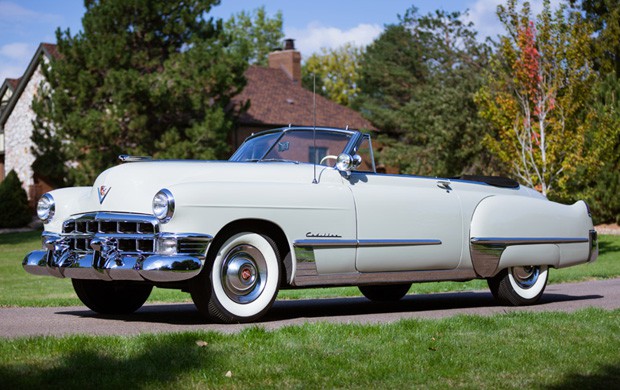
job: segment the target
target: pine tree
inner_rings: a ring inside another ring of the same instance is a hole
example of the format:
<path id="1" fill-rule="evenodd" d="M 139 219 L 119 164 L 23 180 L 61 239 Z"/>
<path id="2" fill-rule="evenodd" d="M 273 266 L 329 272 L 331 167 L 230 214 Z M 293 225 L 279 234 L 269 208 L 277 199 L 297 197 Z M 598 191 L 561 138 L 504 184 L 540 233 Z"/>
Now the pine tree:
<path id="1" fill-rule="evenodd" d="M 245 81 L 243 74 L 248 62 L 229 49 L 231 39 L 223 30 L 222 21 L 208 17 L 208 12 L 219 0 L 191 0 L 180 3 L 163 0 L 86 0 L 82 31 L 74 35 L 68 30 L 56 30 L 59 58 L 52 60 L 44 70 L 47 84 L 42 87 L 33 107 L 37 115 L 34 137 L 37 174 L 56 179 L 57 184 L 90 184 L 101 171 L 115 164 L 118 154 L 150 155 L 157 158 L 225 158 L 229 153 L 227 137 L 234 124 L 235 113 L 231 108 L 230 99 L 243 88 Z"/>
<path id="2" fill-rule="evenodd" d="M 32 220 L 31 216 L 31 212 L 28 206 L 28 201 L 26 193 L 16 173 L 12 170 L 0 184 L 0 228 L 9 228 L 22 227 L 28 224 Z"/>

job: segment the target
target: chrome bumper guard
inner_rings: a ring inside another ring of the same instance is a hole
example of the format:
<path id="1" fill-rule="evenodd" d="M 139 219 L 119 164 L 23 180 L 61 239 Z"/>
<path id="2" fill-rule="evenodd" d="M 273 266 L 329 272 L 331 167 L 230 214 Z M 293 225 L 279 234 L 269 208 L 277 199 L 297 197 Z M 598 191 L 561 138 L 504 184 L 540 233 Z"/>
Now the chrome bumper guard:
<path id="1" fill-rule="evenodd" d="M 596 230 L 590 230 L 589 233 L 589 248 L 588 263 L 594 262 L 597 258 L 599 254 L 598 241 L 598 235 Z"/>
<path id="2" fill-rule="evenodd" d="M 176 282 L 190 279 L 198 275 L 204 264 L 206 250 L 213 236 L 198 234 L 183 234 L 157 233 L 153 235 L 153 240 L 174 238 L 181 240 L 185 243 L 190 242 L 194 253 L 178 253 L 170 254 L 148 253 L 126 253 L 119 249 L 118 240 L 96 234 L 90 240 L 89 245 L 93 251 L 77 251 L 71 244 L 71 238 L 44 232 L 43 236 L 45 249 L 31 252 L 24 258 L 22 265 L 28 273 L 36 275 L 49 275 L 64 278 L 110 280 L 165 282 Z"/>

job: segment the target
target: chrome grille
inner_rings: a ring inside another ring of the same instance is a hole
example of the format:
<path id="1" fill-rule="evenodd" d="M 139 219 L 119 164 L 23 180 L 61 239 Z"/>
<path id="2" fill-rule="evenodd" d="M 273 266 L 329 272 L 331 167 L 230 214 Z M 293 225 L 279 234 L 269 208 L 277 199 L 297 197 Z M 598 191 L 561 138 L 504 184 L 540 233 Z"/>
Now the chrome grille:
<path id="1" fill-rule="evenodd" d="M 178 253 L 197 255 L 205 255 L 209 242 L 204 240 L 194 240 L 185 238 L 187 239 L 178 239 Z"/>
<path id="2" fill-rule="evenodd" d="M 120 252 L 130 254 L 155 253 L 155 234 L 159 232 L 159 226 L 156 218 L 146 215 L 124 214 L 98 213 L 84 215 L 65 221 L 62 228 L 63 236 L 68 239 L 70 248 L 78 252 L 92 252 L 90 245 L 92 238 L 106 238 L 115 239 L 117 243 L 117 248 Z"/>

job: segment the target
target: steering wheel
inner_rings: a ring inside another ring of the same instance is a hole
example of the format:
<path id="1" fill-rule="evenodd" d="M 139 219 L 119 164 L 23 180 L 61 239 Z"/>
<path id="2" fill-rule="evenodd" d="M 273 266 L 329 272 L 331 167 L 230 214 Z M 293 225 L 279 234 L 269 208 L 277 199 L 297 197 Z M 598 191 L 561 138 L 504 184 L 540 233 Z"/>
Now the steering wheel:
<path id="1" fill-rule="evenodd" d="M 338 157 L 333 155 L 327 155 L 321 159 L 319 164 L 321 165 L 328 159 L 332 159 L 337 160 Z"/>

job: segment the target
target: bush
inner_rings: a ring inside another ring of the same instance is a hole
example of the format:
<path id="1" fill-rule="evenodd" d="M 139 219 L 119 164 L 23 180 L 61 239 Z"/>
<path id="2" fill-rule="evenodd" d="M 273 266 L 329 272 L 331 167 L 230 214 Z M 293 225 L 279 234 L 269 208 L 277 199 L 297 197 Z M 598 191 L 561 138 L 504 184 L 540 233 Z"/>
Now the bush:
<path id="1" fill-rule="evenodd" d="M 26 226 L 31 220 L 31 212 L 28 206 L 27 194 L 22 187 L 22 183 L 13 169 L 0 184 L 0 228 L 13 228 Z"/>

